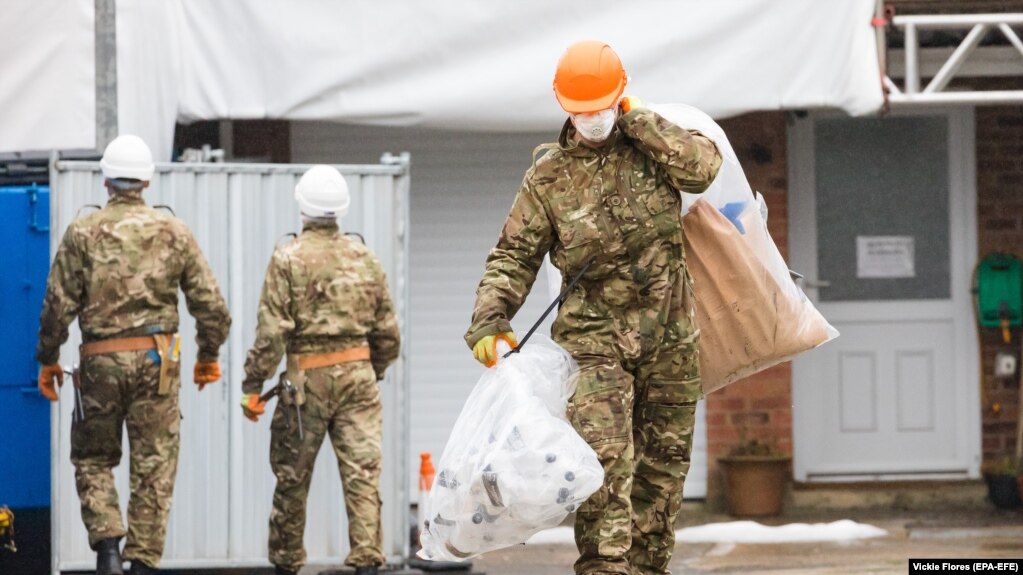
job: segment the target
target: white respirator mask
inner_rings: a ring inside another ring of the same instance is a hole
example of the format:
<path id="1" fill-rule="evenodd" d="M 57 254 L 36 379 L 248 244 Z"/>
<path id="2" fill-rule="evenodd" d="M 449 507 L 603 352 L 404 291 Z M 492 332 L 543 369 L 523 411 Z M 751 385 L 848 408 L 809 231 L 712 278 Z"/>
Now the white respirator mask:
<path id="1" fill-rule="evenodd" d="M 587 140 L 594 142 L 602 142 L 608 138 L 615 124 L 616 116 L 615 109 L 611 108 L 597 112 L 582 114 L 572 114 L 572 121 L 580 135 Z"/>

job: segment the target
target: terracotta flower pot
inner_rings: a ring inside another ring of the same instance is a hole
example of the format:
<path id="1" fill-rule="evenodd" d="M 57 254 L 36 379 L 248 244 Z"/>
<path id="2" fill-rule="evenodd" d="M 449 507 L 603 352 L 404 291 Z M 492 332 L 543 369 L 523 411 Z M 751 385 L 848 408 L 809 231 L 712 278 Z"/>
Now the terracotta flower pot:
<path id="1" fill-rule="evenodd" d="M 790 466 L 791 458 L 786 456 L 731 456 L 719 459 L 724 473 L 726 506 L 729 514 L 738 517 L 762 517 L 779 515 L 782 511 L 787 488 L 791 477 Z"/>

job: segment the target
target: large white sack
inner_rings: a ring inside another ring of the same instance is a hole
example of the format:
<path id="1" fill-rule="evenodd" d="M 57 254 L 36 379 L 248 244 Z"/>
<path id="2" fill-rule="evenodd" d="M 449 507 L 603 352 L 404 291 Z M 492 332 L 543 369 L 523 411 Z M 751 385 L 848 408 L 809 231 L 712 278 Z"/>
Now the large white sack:
<path id="1" fill-rule="evenodd" d="M 722 155 L 722 165 L 714 181 L 702 194 L 681 194 L 689 257 L 689 267 L 696 292 L 698 321 L 701 332 L 700 359 L 703 390 L 708 393 L 777 364 L 791 359 L 838 336 L 838 331 L 828 323 L 793 280 L 787 265 L 769 234 L 766 222 L 766 205 L 759 193 L 753 193 L 734 151 L 724 132 L 712 118 L 695 107 L 683 104 L 651 105 L 662 117 L 684 128 L 699 131 L 714 141 Z M 730 221 L 732 226 L 719 226 L 708 212 L 696 213 L 697 202 L 710 206 Z"/>
<path id="2" fill-rule="evenodd" d="M 603 484 L 603 470 L 594 451 L 576 432 L 565 416 L 568 401 L 574 391 L 578 368 L 570 354 L 547 337 L 536 334 L 523 348 L 484 373 L 468 398 L 439 461 L 437 477 L 426 501 L 426 523 L 421 526 L 422 548 L 418 556 L 431 560 L 462 561 L 485 552 L 525 542 L 533 534 L 559 524 Z"/>

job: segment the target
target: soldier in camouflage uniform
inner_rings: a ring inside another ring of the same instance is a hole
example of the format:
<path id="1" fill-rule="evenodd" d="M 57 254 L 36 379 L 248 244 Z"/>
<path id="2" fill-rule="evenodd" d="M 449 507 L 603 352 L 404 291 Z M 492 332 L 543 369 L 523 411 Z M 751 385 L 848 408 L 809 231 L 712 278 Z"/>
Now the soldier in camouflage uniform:
<path id="1" fill-rule="evenodd" d="M 154 171 L 149 148 L 136 136 L 120 136 L 107 147 L 101 163 L 110 197 L 105 208 L 71 223 L 54 258 L 41 314 L 37 358 L 42 365 L 38 387 L 52 402 L 58 399 L 53 383 L 63 384 L 58 348 L 68 338 L 68 326 L 77 315 L 84 340 L 81 350 L 80 389 L 84 418 L 72 422 L 71 453 L 83 518 L 92 548 L 97 550 L 97 573 L 122 573 L 119 539 L 127 535 L 123 558 L 132 561 L 132 574 L 154 573 L 162 554 L 178 459 L 180 419 L 178 397 L 180 377 L 175 334 L 178 327 L 178 288 L 184 292 L 188 309 L 197 321 L 198 360 L 194 379 L 201 387 L 219 379 L 218 351 L 228 335 L 230 318 L 216 281 L 192 234 L 181 220 L 147 206 L 141 196 Z M 121 460 L 122 428 L 126 423 L 130 449 L 130 494 L 127 531 L 123 525 L 112 470 Z"/>
<path id="2" fill-rule="evenodd" d="M 246 359 L 242 406 L 246 416 L 255 421 L 266 407 L 259 396 L 264 381 L 272 377 L 284 353 L 288 353 L 288 377 L 299 389 L 297 411 L 280 397 L 271 424 L 270 462 L 277 481 L 270 520 L 269 554 L 278 574 L 297 574 L 307 558 L 303 545 L 307 498 L 315 460 L 325 435 L 329 434 L 338 462 L 349 521 L 350 554 L 345 561 L 360 575 L 375 575 L 385 559 L 382 548 L 379 484 L 381 469 L 382 413 L 378 383 L 399 353 L 399 332 L 384 272 L 377 258 L 361 243 L 342 234 L 336 219 L 345 215 L 350 200 L 343 176 L 330 166 L 314 166 L 302 178 L 295 188 L 304 223 L 300 236 L 275 250 L 268 267 L 259 306 L 256 340 Z M 300 437 L 296 417 L 300 417 L 304 437 Z"/>
<path id="3" fill-rule="evenodd" d="M 616 54 L 605 43 L 581 42 L 571 46 L 559 62 L 554 89 L 563 108 L 571 114 L 556 145 L 527 172 L 497 244 L 488 256 L 466 340 L 480 361 L 493 361 L 495 339 L 515 340 L 509 321 L 525 300 L 546 253 L 567 280 L 590 264 L 562 305 L 551 332 L 555 340 L 574 355 L 581 373 L 567 413 L 576 430 L 594 448 L 605 469 L 605 483 L 576 513 L 576 541 L 581 555 L 574 568 L 578 574 L 665 574 L 674 544 L 674 524 L 681 505 L 683 483 L 688 470 L 696 401 L 701 397 L 697 356 L 698 342 L 692 283 L 685 262 L 679 192 L 700 193 L 710 185 L 722 161 L 715 144 L 701 134 L 671 124 L 630 96 L 620 99 L 627 79 Z"/>

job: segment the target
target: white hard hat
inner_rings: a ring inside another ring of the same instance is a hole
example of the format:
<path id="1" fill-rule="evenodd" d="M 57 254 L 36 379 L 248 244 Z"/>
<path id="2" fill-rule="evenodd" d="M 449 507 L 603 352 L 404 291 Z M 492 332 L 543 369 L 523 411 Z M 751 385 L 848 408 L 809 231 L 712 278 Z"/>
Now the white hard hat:
<path id="1" fill-rule="evenodd" d="M 133 135 L 121 135 L 109 143 L 105 150 L 100 163 L 104 177 L 108 179 L 126 178 L 147 181 L 151 180 L 154 172 L 154 165 L 150 149 L 142 139 Z"/>
<path id="2" fill-rule="evenodd" d="M 339 218 L 346 215 L 350 202 L 350 198 L 347 184 L 343 176 L 335 168 L 325 165 L 318 165 L 309 169 L 300 179 L 295 188 L 295 197 L 304 215 L 312 217 L 332 217 Z"/>

